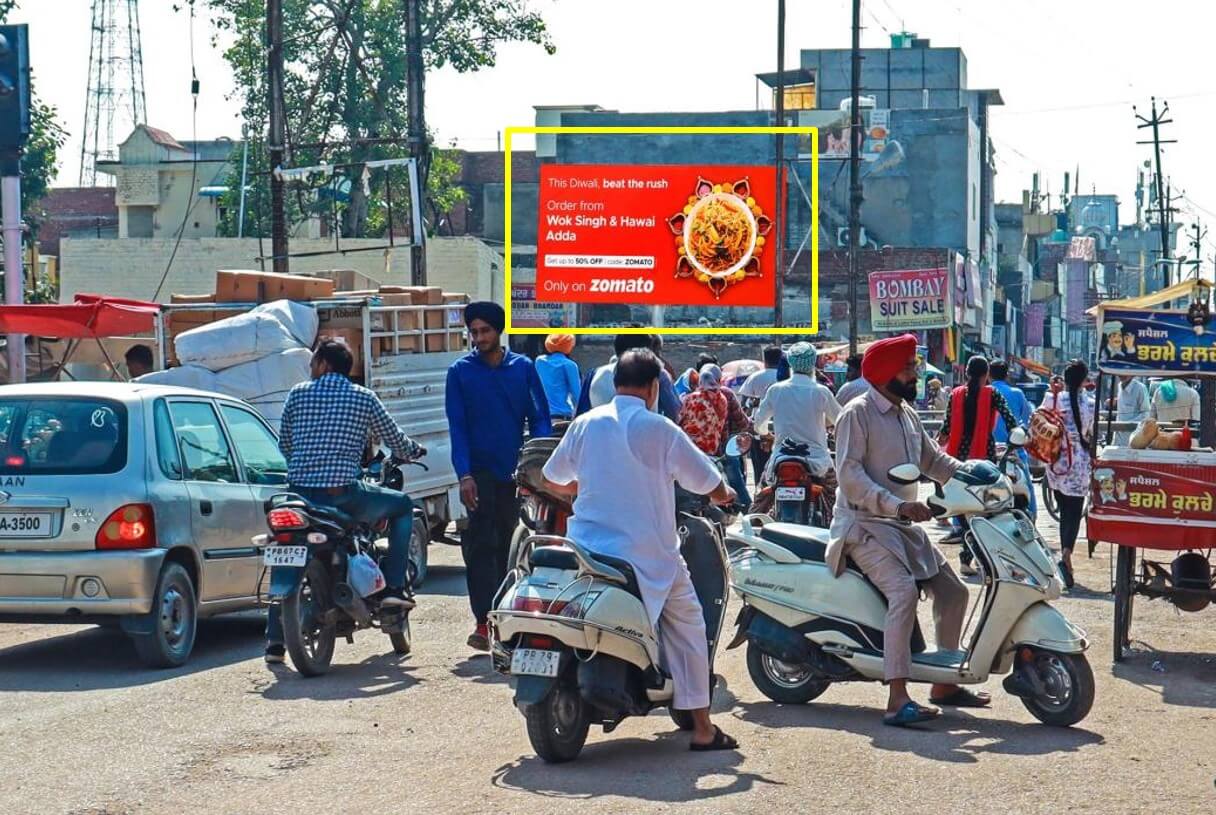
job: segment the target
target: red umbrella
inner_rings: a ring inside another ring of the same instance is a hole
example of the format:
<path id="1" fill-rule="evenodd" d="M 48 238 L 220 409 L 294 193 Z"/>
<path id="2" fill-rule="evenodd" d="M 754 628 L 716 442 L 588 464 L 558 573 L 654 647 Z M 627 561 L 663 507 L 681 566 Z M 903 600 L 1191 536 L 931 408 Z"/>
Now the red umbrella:
<path id="1" fill-rule="evenodd" d="M 0 334 L 20 334 L 71 339 L 99 339 L 105 337 L 127 336 L 152 332 L 155 327 L 155 318 L 160 309 L 159 304 L 80 293 L 72 304 L 14 305 L 0 306 Z"/>
<path id="2" fill-rule="evenodd" d="M 741 359 L 728 362 L 721 366 L 723 372 L 722 385 L 734 389 L 741 385 L 750 375 L 764 369 L 763 361 L 751 359 Z"/>

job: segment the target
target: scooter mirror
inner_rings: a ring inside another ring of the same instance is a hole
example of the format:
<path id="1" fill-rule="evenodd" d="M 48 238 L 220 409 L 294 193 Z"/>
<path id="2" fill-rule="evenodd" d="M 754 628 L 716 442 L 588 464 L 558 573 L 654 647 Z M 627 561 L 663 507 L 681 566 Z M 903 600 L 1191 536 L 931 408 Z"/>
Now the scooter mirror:
<path id="1" fill-rule="evenodd" d="M 921 476 L 921 471 L 917 465 L 910 463 L 904 463 L 893 467 L 888 470 L 888 477 L 896 483 L 905 485 L 917 483 Z"/>
<path id="2" fill-rule="evenodd" d="M 1028 434 L 1022 427 L 1015 427 L 1009 434 L 1009 445 L 1016 447 L 1024 447 L 1028 441 Z"/>

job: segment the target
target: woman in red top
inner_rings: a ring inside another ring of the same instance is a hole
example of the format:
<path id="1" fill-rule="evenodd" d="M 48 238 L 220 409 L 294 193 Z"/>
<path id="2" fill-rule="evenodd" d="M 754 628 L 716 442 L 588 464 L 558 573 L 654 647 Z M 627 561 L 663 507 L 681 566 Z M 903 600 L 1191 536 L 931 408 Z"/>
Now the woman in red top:
<path id="1" fill-rule="evenodd" d="M 994 433 L 997 415 L 1001 416 L 1010 430 L 1020 426 L 1001 393 L 989 384 L 989 363 L 983 356 L 974 356 L 967 362 L 967 384 L 954 388 L 950 395 L 940 436 L 947 453 L 957 459 L 982 458 L 996 462 L 996 451 Z M 971 553 L 964 544 L 960 557 L 961 572 L 966 575 L 975 575 Z M 956 538 L 961 540 L 966 530 L 960 519 L 960 528 L 949 540 Z"/>

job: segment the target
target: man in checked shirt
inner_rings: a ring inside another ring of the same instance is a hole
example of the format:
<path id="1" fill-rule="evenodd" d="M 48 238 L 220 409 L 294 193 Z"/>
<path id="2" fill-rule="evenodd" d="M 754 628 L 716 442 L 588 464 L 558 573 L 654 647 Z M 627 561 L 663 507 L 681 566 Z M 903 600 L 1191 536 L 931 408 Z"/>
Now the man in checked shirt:
<path id="1" fill-rule="evenodd" d="M 373 436 L 389 446 L 396 461 L 405 461 L 424 457 L 426 450 L 402 433 L 374 392 L 350 382 L 349 376 L 354 359 L 345 344 L 327 340 L 321 342 L 311 360 L 312 381 L 294 386 L 285 403 L 281 423 L 279 446 L 287 459 L 289 488 L 311 502 L 336 507 L 363 523 L 374 524 L 389 518 L 389 553 L 381 563 L 387 586 L 377 598 L 381 606 L 412 605 L 405 588 L 409 542 L 412 533 L 413 501 L 405 494 L 371 485 L 362 480 L 363 454 Z M 271 605 L 268 617 L 265 659 L 269 663 L 281 663 L 285 657 L 279 605 Z"/>

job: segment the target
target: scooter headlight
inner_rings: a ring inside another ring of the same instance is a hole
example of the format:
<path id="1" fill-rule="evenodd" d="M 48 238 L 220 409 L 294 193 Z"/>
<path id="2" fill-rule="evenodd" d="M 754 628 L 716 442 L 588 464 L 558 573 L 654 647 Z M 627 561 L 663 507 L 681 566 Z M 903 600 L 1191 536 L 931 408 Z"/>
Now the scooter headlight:
<path id="1" fill-rule="evenodd" d="M 982 504 L 986 510 L 994 510 L 1002 508 L 1012 502 L 1012 491 L 1007 482 L 980 487 L 969 488 L 972 493 Z"/>
<path id="2" fill-rule="evenodd" d="M 999 558 L 1007 571 L 1011 580 L 1018 583 L 1043 591 L 1044 587 L 1040 581 L 1032 574 L 1025 569 L 1013 559 L 1004 554 L 1000 554 Z"/>
<path id="3" fill-rule="evenodd" d="M 578 595 L 568 602 L 564 606 L 559 613 L 559 616 L 577 619 L 582 619 L 586 615 L 590 608 L 603 592 L 597 590 L 595 591 L 588 591 Z"/>

